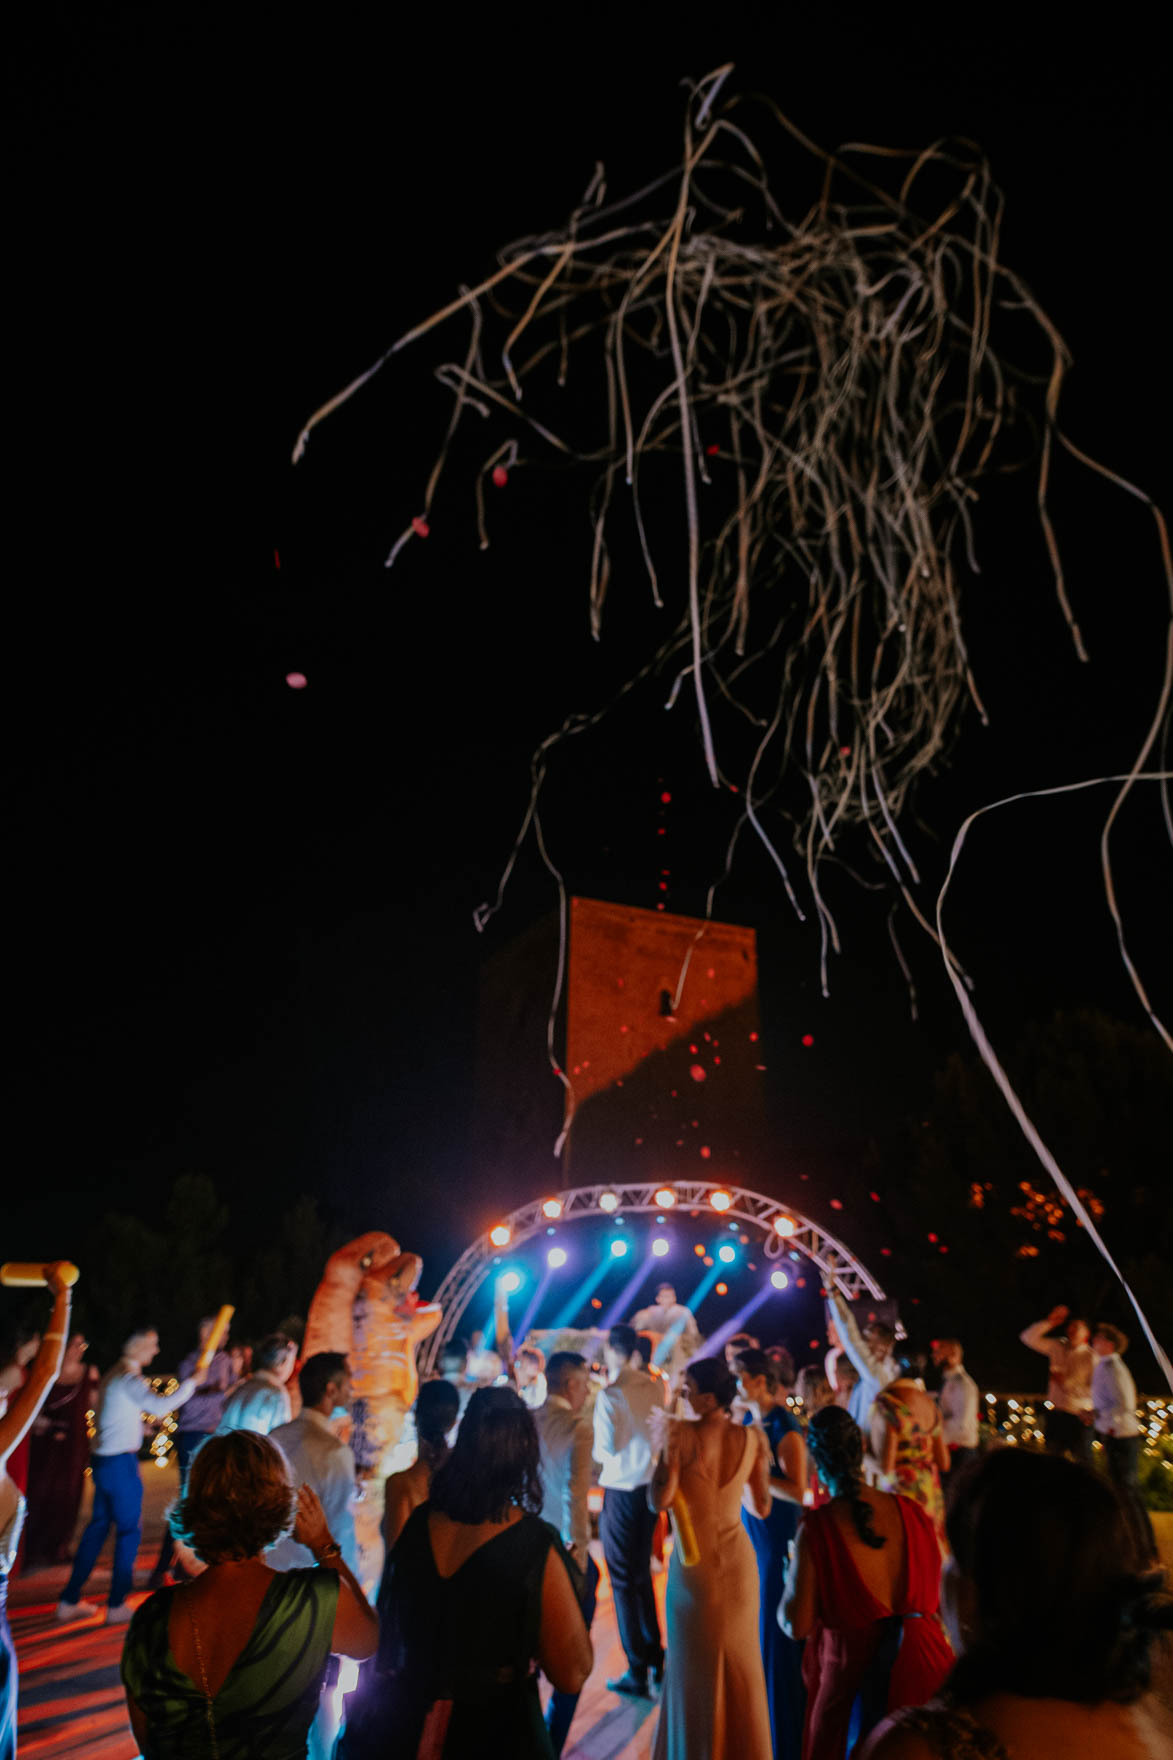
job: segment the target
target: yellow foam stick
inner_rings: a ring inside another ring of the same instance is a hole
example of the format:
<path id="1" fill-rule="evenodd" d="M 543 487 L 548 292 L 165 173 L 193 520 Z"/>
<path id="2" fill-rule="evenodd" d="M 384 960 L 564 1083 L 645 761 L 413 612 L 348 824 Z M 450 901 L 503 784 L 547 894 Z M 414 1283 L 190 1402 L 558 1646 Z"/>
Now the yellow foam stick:
<path id="1" fill-rule="evenodd" d="M 29 1288 L 46 1286 L 45 1263 L 21 1262 L 5 1262 L 0 1267 L 0 1285 L 8 1287 Z M 59 1276 L 66 1285 L 72 1285 L 77 1282 L 79 1275 L 78 1267 L 63 1261 L 58 1267 Z"/>
<path id="2" fill-rule="evenodd" d="M 193 1373 L 198 1375 L 207 1369 L 212 1359 L 227 1333 L 230 1323 L 235 1311 L 234 1306 L 230 1304 L 224 1304 L 219 1310 L 210 1332 L 199 1354 Z"/>

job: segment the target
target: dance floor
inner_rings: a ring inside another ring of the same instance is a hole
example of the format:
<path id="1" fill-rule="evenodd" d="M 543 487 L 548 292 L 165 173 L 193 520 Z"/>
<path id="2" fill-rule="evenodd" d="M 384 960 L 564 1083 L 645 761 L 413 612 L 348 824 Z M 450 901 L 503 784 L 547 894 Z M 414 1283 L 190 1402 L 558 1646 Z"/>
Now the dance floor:
<path id="1" fill-rule="evenodd" d="M 20 1667 L 19 1752 L 22 1760 L 135 1760 L 137 1748 L 128 1726 L 119 1674 L 119 1662 L 125 1627 L 106 1628 L 100 1617 L 63 1626 L 54 1623 L 54 1609 L 67 1575 L 65 1567 L 19 1574 L 11 1586 L 10 1616 Z M 625 1668 L 605 1579 L 593 1628 L 595 1667 L 581 1698 L 564 1760 L 650 1760 L 657 1709 L 652 1701 L 626 1700 L 607 1692 L 605 1682 Z M 164 1508 L 175 1490 L 172 1470 L 147 1470 L 143 1544 L 139 1555 L 138 1578 L 144 1580 L 157 1557 Z M 1154 1683 L 1153 1710 L 1173 1743 L 1173 1657 Z M 1173 1515 L 1156 1520 L 1164 1562 L 1173 1571 Z M 109 1549 L 90 1583 L 91 1598 L 101 1602 L 109 1582 Z M 661 1612 L 665 1577 L 655 1579 Z"/>
<path id="2" fill-rule="evenodd" d="M 125 1627 L 106 1627 L 99 1617 L 62 1626 L 54 1621 L 54 1608 L 68 1574 L 66 1566 L 19 1574 L 10 1586 L 10 1618 L 18 1654 L 20 1675 L 19 1754 L 22 1760 L 133 1760 L 138 1751 L 128 1723 L 118 1669 Z M 607 1692 L 605 1682 L 625 1670 L 605 1581 L 592 1631 L 596 1664 L 582 1696 L 564 1755 L 566 1760 L 649 1760 L 657 1711 L 652 1700 L 627 1700 Z M 144 1536 L 138 1563 L 137 1580 L 144 1581 L 158 1555 L 164 1507 L 175 1491 L 173 1471 L 145 1469 Z M 101 1603 L 108 1589 L 110 1553 L 108 1546 L 87 1590 L 87 1598 Z M 664 1576 L 655 1579 L 662 1612 Z"/>

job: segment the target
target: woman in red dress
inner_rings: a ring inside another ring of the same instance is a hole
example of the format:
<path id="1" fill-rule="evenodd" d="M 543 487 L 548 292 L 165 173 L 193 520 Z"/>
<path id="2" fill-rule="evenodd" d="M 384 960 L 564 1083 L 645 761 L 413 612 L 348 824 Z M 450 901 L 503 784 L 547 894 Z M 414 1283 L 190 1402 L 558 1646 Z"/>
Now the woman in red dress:
<path id="1" fill-rule="evenodd" d="M 940 1554 L 932 1522 L 912 1500 L 868 1487 L 862 1481 L 862 1434 L 848 1414 L 835 1405 L 814 1414 L 807 1431 L 808 1451 L 832 1499 L 824 1506 L 805 1513 L 778 1618 L 791 1638 L 807 1640 L 802 1670 L 808 1694 L 802 1760 L 843 1760 L 857 1741 L 891 1710 L 924 1703 L 937 1692 L 953 1664 L 953 1654 L 938 1614 Z"/>
<path id="2" fill-rule="evenodd" d="M 70 1558 L 89 1456 L 87 1413 L 96 1406 L 97 1368 L 83 1361 L 88 1345 L 83 1334 L 76 1332 L 69 1338 L 61 1371 L 31 1430 L 27 1517 L 24 1544 L 25 1564 L 30 1567 L 63 1562 Z"/>

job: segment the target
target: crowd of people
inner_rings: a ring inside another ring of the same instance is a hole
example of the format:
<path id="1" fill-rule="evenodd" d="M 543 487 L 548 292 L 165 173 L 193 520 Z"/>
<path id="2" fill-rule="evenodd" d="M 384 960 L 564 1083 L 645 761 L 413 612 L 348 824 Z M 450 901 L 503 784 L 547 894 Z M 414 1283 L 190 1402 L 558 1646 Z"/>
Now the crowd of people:
<path id="1" fill-rule="evenodd" d="M 2 1606 L 29 1492 L 28 1569 L 67 1557 L 89 1456 L 93 1501 L 56 1614 L 64 1623 L 100 1614 L 82 1594 L 111 1529 L 115 1550 L 105 1621 L 127 1625 L 122 1667 L 131 1724 L 146 1760 L 253 1760 L 498 1757 L 546 1760 L 561 1753 L 594 1661 L 591 1630 L 604 1571 L 626 1668 L 605 1684 L 618 1700 L 658 1703 L 654 1760 L 965 1760 L 1101 1752 L 1106 1760 L 1161 1752 L 1144 1704 L 1153 1647 L 1173 1630 L 1173 1610 L 1137 1480 L 1140 1434 L 1123 1333 L 1055 1310 L 1021 1336 L 1049 1362 L 1047 1455 L 982 1444 L 979 1394 L 956 1338 L 917 1352 L 891 1314 L 828 1293 L 828 1356 L 797 1374 L 790 1351 L 740 1332 L 706 1353 L 693 1316 L 663 1284 L 654 1304 L 574 1350 L 448 1338 L 412 1409 L 412 1459 L 383 1486 L 385 1565 L 372 1602 L 361 1585 L 353 1510 L 366 1491 L 346 1432 L 353 1391 L 347 1356 L 322 1350 L 299 1363 L 296 1341 L 274 1334 L 247 1356 L 226 1342 L 211 1356 L 206 1319 L 170 1393 L 150 1385 L 159 1335 L 141 1325 L 100 1381 L 85 1363 L 85 1338 L 70 1335 L 70 1288 L 50 1265 L 51 1324 L 14 1342 L 0 1384 L 0 1760 L 15 1754 L 15 1664 Z M 130 1602 L 141 1529 L 144 1424 L 173 1414 L 179 1491 L 145 1602 Z M 362 1665 L 342 1714 L 338 1658 Z M 663 1619 L 654 1583 L 667 1558 Z M 1093 1436 L 1106 1472 L 1092 1470 Z"/>

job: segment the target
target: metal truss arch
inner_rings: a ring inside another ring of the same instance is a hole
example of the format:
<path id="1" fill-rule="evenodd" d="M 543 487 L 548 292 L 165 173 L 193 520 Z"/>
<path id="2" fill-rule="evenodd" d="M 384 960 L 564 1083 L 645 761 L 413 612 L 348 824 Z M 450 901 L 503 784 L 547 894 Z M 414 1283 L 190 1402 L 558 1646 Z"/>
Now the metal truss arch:
<path id="1" fill-rule="evenodd" d="M 757 1231 L 777 1247 L 763 1256 L 774 1257 L 778 1251 L 794 1251 L 809 1260 L 827 1285 L 836 1288 L 850 1301 L 866 1293 L 881 1301 L 885 1294 L 879 1282 L 840 1239 L 792 1206 L 748 1189 L 715 1181 L 658 1181 L 577 1187 L 549 1194 L 520 1206 L 493 1226 L 510 1230 L 505 1245 L 494 1244 L 488 1231 L 478 1237 L 449 1270 L 433 1297 L 444 1309 L 443 1323 L 420 1350 L 420 1369 L 426 1373 L 434 1367 L 444 1342 L 457 1335 L 469 1303 L 495 1265 L 539 1233 L 581 1220 L 640 1214 L 672 1215 L 702 1212 L 719 1221 L 739 1223 Z M 714 1192 L 728 1195 L 729 1204 L 718 1210 L 710 1204 Z M 779 1218 L 793 1224 L 793 1230 L 780 1235 L 774 1224 Z M 671 1190 L 675 1200 L 670 1207 L 658 1201 L 658 1194 Z M 600 1201 L 605 1197 L 617 1200 L 604 1209 Z M 556 1203 L 560 1209 L 552 1215 L 549 1207 Z"/>

